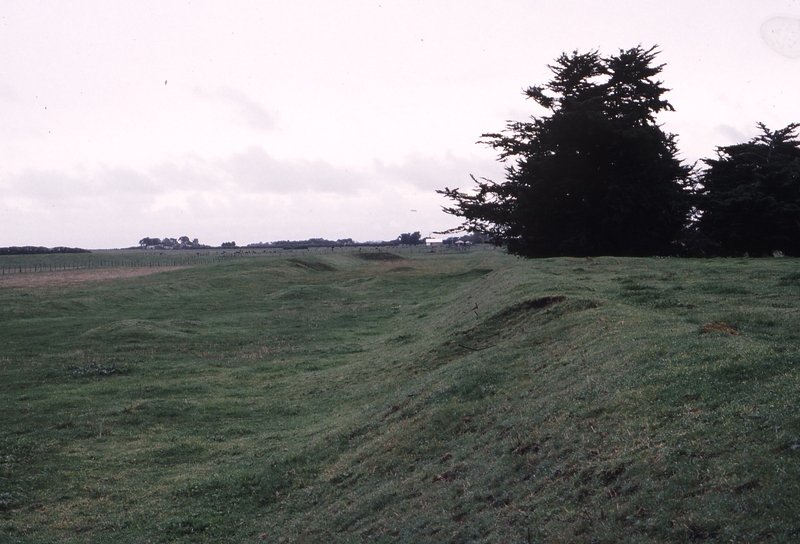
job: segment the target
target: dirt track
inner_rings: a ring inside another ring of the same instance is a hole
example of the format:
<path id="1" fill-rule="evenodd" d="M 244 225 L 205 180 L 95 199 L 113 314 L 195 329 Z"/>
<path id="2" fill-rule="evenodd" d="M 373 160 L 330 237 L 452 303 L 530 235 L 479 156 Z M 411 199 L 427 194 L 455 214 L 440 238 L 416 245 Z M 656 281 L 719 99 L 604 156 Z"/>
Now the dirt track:
<path id="1" fill-rule="evenodd" d="M 69 270 L 57 272 L 37 272 L 17 274 L 11 274 L 0 276 L 0 288 L 11 287 L 39 287 L 68 286 L 91 282 L 97 282 L 120 278 L 136 277 L 184 268 L 180 266 L 165 266 L 161 267 L 90 269 Z"/>

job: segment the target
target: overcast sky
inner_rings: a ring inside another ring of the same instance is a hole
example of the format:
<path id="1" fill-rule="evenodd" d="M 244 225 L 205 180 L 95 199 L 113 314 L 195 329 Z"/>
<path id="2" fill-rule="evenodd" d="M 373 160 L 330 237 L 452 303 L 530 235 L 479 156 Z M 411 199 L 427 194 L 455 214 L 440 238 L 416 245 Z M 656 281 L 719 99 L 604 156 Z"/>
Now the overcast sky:
<path id="1" fill-rule="evenodd" d="M 502 130 L 506 121 L 542 114 L 521 90 L 550 79 L 546 65 L 563 52 L 597 50 L 606 55 L 638 45 L 660 47 L 659 61 L 667 64 L 662 76 L 676 111 L 658 117 L 666 130 L 678 134 L 682 156 L 688 163 L 714 155 L 715 148 L 754 137 L 758 120 L 775 129 L 800 120 L 800 2 L 794 0 L 518 1 L 361 0 L 104 2 L 3 0 L 0 11 L 0 244 L 109 248 L 136 245 L 140 237 L 188 236 L 212 245 L 315 237 L 387 240 L 418 229 L 424 236 L 459 224 L 440 210 L 447 203 L 435 189 L 472 186 L 469 174 L 501 180 L 504 172 L 493 151 L 475 143 L 482 133 Z"/>

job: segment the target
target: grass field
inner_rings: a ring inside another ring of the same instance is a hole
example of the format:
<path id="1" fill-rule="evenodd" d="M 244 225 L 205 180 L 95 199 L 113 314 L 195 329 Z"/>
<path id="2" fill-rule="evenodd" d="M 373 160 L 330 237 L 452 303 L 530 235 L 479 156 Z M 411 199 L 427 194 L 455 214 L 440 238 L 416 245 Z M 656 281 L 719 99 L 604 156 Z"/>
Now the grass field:
<path id="1" fill-rule="evenodd" d="M 82 270 L 9 275 L 0 278 L 0 542 L 788 542 L 800 539 L 800 264 L 795 259 L 572 259 L 519 260 L 493 250 L 445 253 L 367 251 L 268 255 L 168 268 L 139 276 Z"/>
<path id="2" fill-rule="evenodd" d="M 136 249 L 114 250 L 97 250 L 75 253 L 0 255 L 0 276 L 33 272 L 47 272 L 78 269 L 134 268 L 145 268 L 209 264 L 241 257 L 270 256 L 282 255 L 287 256 L 308 255 L 333 251 L 329 248 L 314 248 L 303 250 L 296 249 L 286 250 L 278 248 L 230 248 L 225 250 L 216 248 L 204 248 L 195 250 L 154 250 Z M 338 251 L 351 251 L 351 248 L 339 248 Z"/>

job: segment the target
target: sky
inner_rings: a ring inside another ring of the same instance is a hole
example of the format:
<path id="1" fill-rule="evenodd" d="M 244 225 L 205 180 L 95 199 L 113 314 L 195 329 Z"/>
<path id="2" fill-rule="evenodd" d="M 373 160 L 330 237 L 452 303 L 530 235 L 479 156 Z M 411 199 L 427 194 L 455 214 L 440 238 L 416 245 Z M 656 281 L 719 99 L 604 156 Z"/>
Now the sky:
<path id="1" fill-rule="evenodd" d="M 509 120 L 521 121 L 547 113 L 523 96 L 522 89 L 549 81 L 548 65 L 563 52 L 598 50 L 604 56 L 636 46 L 659 46 L 666 96 L 677 111 L 659 115 L 665 131 L 677 134 L 681 157 L 689 164 L 714 155 L 716 147 L 746 141 L 757 134 L 757 121 L 775 130 L 800 120 L 800 0 L 663 0 L 659 2 L 575 0 L 447 0 L 147 1 L 127 2 L 2 0 L 0 8 L 0 244 L 110 248 L 135 246 L 143 237 L 189 237 L 214 246 L 229 240 L 240 244 L 306 238 L 390 240 L 405 232 L 420 231 L 424 237 L 458 225 L 460 220 L 441 211 L 448 202 L 436 189 L 473 186 L 470 175 L 502 181 L 504 172 L 493 150 L 477 143 L 482 133 L 501 131 Z"/>

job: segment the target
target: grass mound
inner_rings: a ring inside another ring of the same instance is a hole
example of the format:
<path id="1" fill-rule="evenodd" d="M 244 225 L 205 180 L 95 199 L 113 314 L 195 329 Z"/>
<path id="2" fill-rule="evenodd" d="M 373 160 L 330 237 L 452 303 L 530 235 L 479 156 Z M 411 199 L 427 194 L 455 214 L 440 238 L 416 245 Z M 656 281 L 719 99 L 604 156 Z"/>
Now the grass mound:
<path id="1" fill-rule="evenodd" d="M 389 252 L 362 252 L 360 253 L 354 253 L 354 257 L 355 256 L 360 259 L 370 261 L 397 261 L 404 260 L 404 258 L 396 254 Z"/>
<path id="2" fill-rule="evenodd" d="M 795 260 L 593 259 L 520 261 L 492 250 L 434 254 L 409 252 L 391 275 L 352 253 L 268 256 L 206 264 L 153 275 L 70 285 L 0 287 L 0 542 L 279 542 L 723 542 L 793 541 L 800 532 L 800 419 L 797 396 L 800 385 L 800 297 Z"/>
<path id="3" fill-rule="evenodd" d="M 327 272 L 334 271 L 337 269 L 331 264 L 320 260 L 310 259 L 291 258 L 286 261 L 300 268 L 318 272 Z"/>

